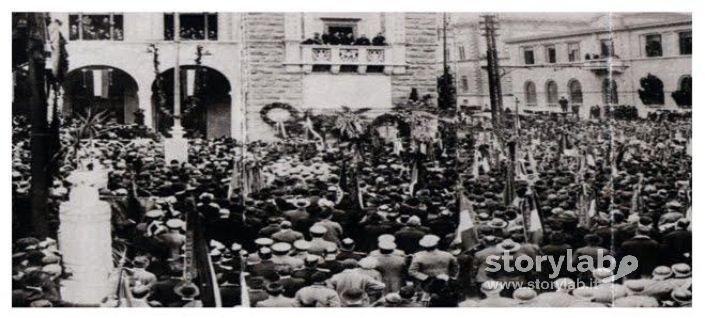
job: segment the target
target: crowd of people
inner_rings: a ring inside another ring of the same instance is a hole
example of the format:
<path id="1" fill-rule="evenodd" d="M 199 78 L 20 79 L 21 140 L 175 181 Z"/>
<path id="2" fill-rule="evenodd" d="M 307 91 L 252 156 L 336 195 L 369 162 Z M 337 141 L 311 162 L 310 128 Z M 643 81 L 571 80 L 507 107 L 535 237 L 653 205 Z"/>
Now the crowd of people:
<path id="1" fill-rule="evenodd" d="M 522 134 L 513 134 L 512 128 L 495 135 L 481 125 L 471 128 L 454 143 L 416 142 L 404 137 L 388 143 L 381 141 L 324 143 L 294 138 L 277 142 L 252 142 L 245 148 L 232 138 L 190 140 L 188 162 L 166 161 L 159 141 L 124 144 L 104 142 L 95 145 L 102 162 L 109 170 L 109 184 L 101 193 L 112 200 L 114 237 L 129 248 L 127 268 L 132 306 L 203 307 L 206 286 L 185 278 L 189 215 L 196 215 L 210 249 L 210 255 L 222 306 L 284 307 L 333 307 L 578 306 L 681 307 L 690 305 L 692 244 L 690 220 L 691 157 L 689 151 L 691 129 L 689 117 L 667 122 L 641 119 L 598 121 L 537 115 L 522 117 Z M 491 271 L 486 261 L 494 256 L 520 257 L 608 254 L 619 260 L 634 255 L 639 267 L 627 276 L 609 281 L 617 269 L 595 263 L 589 271 L 573 272 L 564 264 L 554 276 L 545 271 Z M 59 306 L 52 293 L 32 298 L 27 291 L 36 290 L 31 273 L 45 273 L 42 267 L 56 263 L 31 256 L 40 244 L 24 244 L 26 238 L 13 245 L 13 252 L 22 253 L 13 264 L 13 304 L 34 306 L 37 297 Z M 18 164 L 18 180 L 13 170 L 13 198 L 27 178 Z M 466 240 L 460 230 L 470 231 L 474 240 Z M 548 288 L 530 284 L 537 281 L 550 283 Z M 65 191 L 71 186 L 61 182 L 54 184 Z M 12 215 L 26 212 L 15 204 Z M 471 226 L 460 216 L 469 215 Z M 529 217 L 534 209 L 540 218 Z"/>
<path id="2" fill-rule="evenodd" d="M 318 32 L 314 32 L 313 37 L 308 38 L 302 42 L 302 44 L 309 45 L 350 45 L 371 46 L 369 45 L 378 46 L 383 46 L 387 45 L 385 37 L 381 32 L 371 39 L 370 39 L 364 34 L 362 34 L 356 38 L 353 33 L 349 32 L 348 33 L 331 31 L 322 35 Z"/>

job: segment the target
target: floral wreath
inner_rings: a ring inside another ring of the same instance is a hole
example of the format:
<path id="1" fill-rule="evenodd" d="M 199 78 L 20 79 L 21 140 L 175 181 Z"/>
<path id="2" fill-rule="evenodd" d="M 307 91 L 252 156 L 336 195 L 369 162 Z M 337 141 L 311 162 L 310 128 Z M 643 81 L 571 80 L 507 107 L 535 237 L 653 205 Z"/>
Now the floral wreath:
<path id="1" fill-rule="evenodd" d="M 285 139 L 287 137 L 286 130 L 288 128 L 294 128 L 292 127 L 287 127 L 296 122 L 300 115 L 298 110 L 292 106 L 286 103 L 275 102 L 264 106 L 260 111 L 260 116 L 263 121 L 264 122 L 273 128 L 277 129 Z"/>
<path id="2" fill-rule="evenodd" d="M 387 125 L 398 125 L 401 123 L 403 123 L 403 119 L 400 115 L 392 113 L 385 113 L 379 116 L 378 116 L 371 122 L 370 127 L 371 128 L 376 128 L 381 127 Z"/>

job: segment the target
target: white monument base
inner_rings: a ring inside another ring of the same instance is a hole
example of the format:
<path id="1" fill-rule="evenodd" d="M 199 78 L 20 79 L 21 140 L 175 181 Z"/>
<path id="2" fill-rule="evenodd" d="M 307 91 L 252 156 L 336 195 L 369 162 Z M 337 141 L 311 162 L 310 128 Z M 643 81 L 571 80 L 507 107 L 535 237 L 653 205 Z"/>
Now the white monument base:
<path id="1" fill-rule="evenodd" d="M 188 140 L 183 137 L 184 133 L 183 128 L 179 126 L 175 126 L 171 132 L 172 137 L 165 140 L 165 159 L 167 163 L 171 162 L 172 160 L 176 160 L 181 163 L 187 162 L 188 156 Z"/>
<path id="2" fill-rule="evenodd" d="M 108 280 L 113 269 L 111 226 L 111 209 L 109 203 L 99 200 L 98 189 L 107 184 L 107 172 L 98 164 L 93 171 L 74 171 L 68 179 L 73 185 L 69 200 L 60 206 L 60 224 L 58 236 L 58 244 L 63 256 L 63 263 L 67 271 L 71 273 L 71 277 L 62 282 L 61 296 L 65 301 L 81 304 L 98 304 L 106 296 L 112 293 L 112 287 Z"/>

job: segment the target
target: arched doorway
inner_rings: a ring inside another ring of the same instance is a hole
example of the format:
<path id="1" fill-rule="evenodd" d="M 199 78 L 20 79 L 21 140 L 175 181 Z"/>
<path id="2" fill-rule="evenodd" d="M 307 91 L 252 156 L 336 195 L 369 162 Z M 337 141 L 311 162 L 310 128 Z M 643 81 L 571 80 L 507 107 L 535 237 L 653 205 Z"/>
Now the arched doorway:
<path id="1" fill-rule="evenodd" d="M 619 103 L 618 90 L 617 84 L 615 80 L 604 79 L 602 85 L 603 104 L 608 105 L 616 105 Z"/>
<path id="2" fill-rule="evenodd" d="M 548 80 L 546 84 L 546 100 L 548 105 L 550 106 L 554 106 L 558 104 L 558 87 L 555 81 L 551 80 Z"/>
<path id="3" fill-rule="evenodd" d="M 95 65 L 78 68 L 68 73 L 64 82 L 64 96 L 63 111 L 64 117 L 69 118 L 76 114 L 85 114 L 90 106 L 96 111 L 108 111 L 110 115 L 110 120 L 120 124 L 129 124 L 134 123 L 134 113 L 139 109 L 138 86 L 134 78 L 124 71 L 115 67 L 100 65 Z"/>
<path id="4" fill-rule="evenodd" d="M 535 106 L 537 103 L 536 87 L 534 83 L 530 81 L 527 81 L 524 86 L 525 94 L 525 99 L 526 105 L 533 106 Z"/>
<path id="5" fill-rule="evenodd" d="M 580 82 L 574 79 L 568 82 L 568 88 L 570 99 L 571 104 L 576 105 L 582 105 L 583 103 L 583 97 L 582 88 Z"/>
<path id="6" fill-rule="evenodd" d="M 231 86 L 229 80 L 220 72 L 212 68 L 204 66 L 187 65 L 180 67 L 181 105 L 182 125 L 186 132 L 186 137 L 205 137 L 210 138 L 229 137 L 231 132 Z M 174 77 L 174 69 L 172 68 L 161 73 L 159 79 L 155 80 L 152 86 L 152 101 L 155 127 L 160 132 L 168 136 L 173 123 Z"/>

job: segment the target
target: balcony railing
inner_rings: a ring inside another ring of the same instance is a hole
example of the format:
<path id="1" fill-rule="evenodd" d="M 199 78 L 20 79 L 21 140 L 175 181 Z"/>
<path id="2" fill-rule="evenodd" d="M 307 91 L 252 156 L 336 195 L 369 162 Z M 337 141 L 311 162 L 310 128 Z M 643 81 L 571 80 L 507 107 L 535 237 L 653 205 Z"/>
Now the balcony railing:
<path id="1" fill-rule="evenodd" d="M 592 71 L 596 73 L 610 73 L 608 72 L 617 73 L 622 73 L 628 66 L 626 62 L 617 57 L 613 57 L 609 58 L 603 57 L 603 58 L 584 61 L 583 65 L 584 69 Z"/>
<path id="2" fill-rule="evenodd" d="M 353 67 L 357 67 L 358 73 L 367 73 L 370 66 L 387 74 L 403 72 L 405 67 L 404 58 L 404 48 L 401 46 L 357 46 L 335 45 L 312 45 L 294 44 L 292 43 L 287 46 L 287 64 L 290 68 L 290 71 L 302 71 L 306 73 L 312 72 L 315 66 L 322 66 L 329 67 L 331 73 L 339 73 L 341 66 Z"/>

